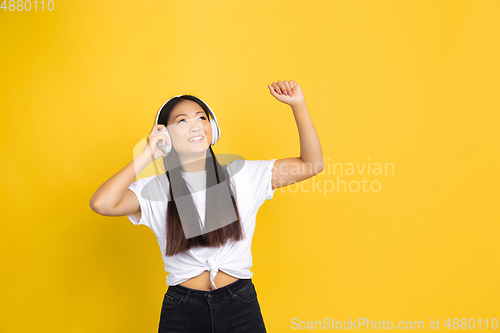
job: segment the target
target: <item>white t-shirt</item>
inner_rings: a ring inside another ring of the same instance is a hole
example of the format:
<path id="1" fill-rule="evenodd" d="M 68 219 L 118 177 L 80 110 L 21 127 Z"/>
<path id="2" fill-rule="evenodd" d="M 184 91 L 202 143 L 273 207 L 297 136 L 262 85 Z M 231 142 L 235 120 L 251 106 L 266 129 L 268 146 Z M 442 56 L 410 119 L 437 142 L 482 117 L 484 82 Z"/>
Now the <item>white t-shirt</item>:
<path id="1" fill-rule="evenodd" d="M 166 216 L 169 192 L 169 184 L 166 174 L 139 179 L 128 187 L 137 195 L 141 210 L 141 218 L 139 222 L 133 215 L 127 215 L 131 222 L 137 225 L 145 225 L 152 229 L 155 234 L 159 244 L 166 270 L 169 274 L 166 280 L 167 285 L 174 286 L 202 273 L 206 270 L 210 271 L 210 280 L 216 289 L 214 279 L 219 269 L 233 277 L 247 279 L 254 275 L 250 270 L 252 264 L 251 243 L 255 228 L 257 211 L 266 200 L 271 200 L 275 191 L 272 187 L 272 168 L 276 159 L 271 160 L 236 160 L 224 166 L 229 174 L 229 182 L 237 203 L 244 238 L 239 241 L 230 240 L 224 245 L 218 248 L 196 247 L 173 256 L 165 256 L 166 248 Z M 206 197 L 206 170 L 196 172 L 180 172 L 184 180 L 185 180 L 201 219 L 200 225 L 204 225 Z"/>

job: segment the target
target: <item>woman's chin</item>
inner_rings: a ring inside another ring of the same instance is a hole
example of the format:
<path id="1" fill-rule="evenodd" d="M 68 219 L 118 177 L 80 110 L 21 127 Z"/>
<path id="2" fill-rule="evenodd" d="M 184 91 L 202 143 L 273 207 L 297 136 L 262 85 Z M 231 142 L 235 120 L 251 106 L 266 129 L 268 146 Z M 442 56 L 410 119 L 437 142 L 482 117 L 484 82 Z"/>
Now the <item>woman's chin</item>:
<path id="1" fill-rule="evenodd" d="M 207 145 L 199 145 L 196 147 L 190 147 L 190 148 L 183 151 L 182 154 L 193 155 L 206 154 L 206 152 L 209 148 L 209 146 Z"/>

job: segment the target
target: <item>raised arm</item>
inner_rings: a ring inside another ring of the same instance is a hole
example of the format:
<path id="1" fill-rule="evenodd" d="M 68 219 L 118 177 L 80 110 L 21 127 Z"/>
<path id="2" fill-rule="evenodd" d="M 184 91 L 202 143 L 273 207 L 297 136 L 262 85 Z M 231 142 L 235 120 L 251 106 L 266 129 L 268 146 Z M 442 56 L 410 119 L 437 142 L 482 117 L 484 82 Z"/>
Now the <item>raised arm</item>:
<path id="1" fill-rule="evenodd" d="M 168 156 L 157 147 L 158 140 L 165 140 L 169 144 L 167 135 L 158 130 L 166 127 L 161 124 L 157 124 L 153 126 L 150 134 L 147 139 L 147 144 L 142 153 L 135 157 L 133 161 L 119 171 L 106 181 L 96 190 L 89 203 L 91 209 L 98 214 L 108 216 L 123 216 L 133 214 L 140 212 L 140 207 L 139 202 L 134 192 L 128 189 L 128 188 L 138 174 L 153 161 L 161 157 Z"/>
<path id="2" fill-rule="evenodd" d="M 300 86 L 294 81 L 282 81 L 272 82 L 272 86 L 268 86 L 272 95 L 279 101 L 284 103 L 290 106 L 294 115 L 299 133 L 300 145 L 300 157 L 293 157 L 282 159 L 275 161 L 272 172 L 272 185 L 273 189 L 283 187 L 309 178 L 321 172 L 324 168 L 323 156 L 320 141 L 307 108 L 304 95 Z"/>
<path id="3" fill-rule="evenodd" d="M 140 153 L 134 160 L 103 183 L 96 191 L 90 200 L 89 204 L 91 209 L 98 214 L 106 216 L 123 216 L 140 212 L 140 206 L 135 194 L 131 191 L 127 189 L 134 180 L 136 176 L 136 170 L 142 170 L 151 162 L 152 158 L 145 153 Z"/>

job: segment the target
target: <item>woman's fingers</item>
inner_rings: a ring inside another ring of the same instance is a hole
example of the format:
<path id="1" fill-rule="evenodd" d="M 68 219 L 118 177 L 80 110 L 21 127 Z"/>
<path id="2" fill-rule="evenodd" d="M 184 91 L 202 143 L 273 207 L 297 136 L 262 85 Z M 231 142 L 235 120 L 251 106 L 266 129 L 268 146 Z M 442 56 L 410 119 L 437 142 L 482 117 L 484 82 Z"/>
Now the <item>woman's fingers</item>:
<path id="1" fill-rule="evenodd" d="M 280 79 L 277 83 L 283 94 L 286 94 L 286 86 L 284 84 Z"/>
<path id="2" fill-rule="evenodd" d="M 278 93 L 277 91 L 277 88 L 271 85 L 267 85 L 270 87 L 270 91 L 271 95 L 275 97 L 275 98 L 280 95 Z"/>
<path id="3" fill-rule="evenodd" d="M 297 84 L 293 81 L 282 81 L 280 80 L 272 83 L 272 86 L 277 93 L 281 95 L 287 95 L 292 96 L 292 93 L 293 87 Z"/>
<path id="4" fill-rule="evenodd" d="M 160 137 L 160 140 L 158 140 L 163 142 L 161 143 L 167 143 L 165 144 L 170 145 L 170 141 L 165 128 L 161 128 L 163 129 L 158 129 L 156 133 L 154 133 L 152 134 Z"/>
<path id="5" fill-rule="evenodd" d="M 165 156 L 169 155 L 163 151 L 159 146 L 171 145 L 169 137 L 165 126 L 160 124 L 156 124 L 158 125 L 153 126 L 153 130 L 157 131 L 148 136 L 147 139 L 148 148 L 152 158 L 154 160 L 160 156 L 166 157 Z"/>
<path id="6" fill-rule="evenodd" d="M 274 89 L 278 94 L 282 94 L 282 92 L 277 83 L 275 82 L 274 82 L 271 84 Z"/>
<path id="7" fill-rule="evenodd" d="M 153 130 L 157 130 L 156 131 L 151 133 L 148 137 L 148 140 L 150 140 L 155 144 L 161 141 L 164 143 L 170 144 L 169 143 L 168 137 L 167 134 L 163 131 L 165 131 L 165 126 L 161 124 L 160 124 L 153 126 Z M 154 139 L 157 137 L 158 137 L 158 139 Z"/>
<path id="8" fill-rule="evenodd" d="M 152 134 L 163 128 L 166 128 L 165 125 L 161 124 L 155 124 L 152 129 L 150 134 Z"/>
<path id="9" fill-rule="evenodd" d="M 285 81 L 283 82 L 286 88 L 286 90 L 285 94 L 287 94 L 291 96 L 292 94 L 292 88 L 290 83 L 288 82 L 290 81 Z"/>
<path id="10" fill-rule="evenodd" d="M 280 81 L 282 80 L 278 81 L 278 85 L 279 85 L 283 93 L 283 94 L 288 95 L 291 93 L 291 89 L 290 85 L 288 81 Z"/>
<path id="11" fill-rule="evenodd" d="M 155 124 L 152 129 L 151 133 L 147 137 L 147 144 L 143 151 L 148 151 L 153 161 L 160 157 L 164 157 L 168 155 L 168 153 L 162 152 L 164 151 L 158 147 L 162 143 L 171 146 L 170 139 L 168 135 L 168 130 L 166 126 L 162 124 Z"/>

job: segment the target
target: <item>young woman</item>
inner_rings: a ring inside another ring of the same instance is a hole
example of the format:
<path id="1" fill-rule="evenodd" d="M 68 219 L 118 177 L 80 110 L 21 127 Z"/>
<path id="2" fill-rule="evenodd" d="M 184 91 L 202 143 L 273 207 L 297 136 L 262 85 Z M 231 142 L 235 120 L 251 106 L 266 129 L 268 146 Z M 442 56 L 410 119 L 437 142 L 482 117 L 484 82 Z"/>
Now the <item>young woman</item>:
<path id="1" fill-rule="evenodd" d="M 223 166 L 217 160 L 211 146 L 220 138 L 220 128 L 213 112 L 205 102 L 191 95 L 180 95 L 172 98 L 163 104 L 159 111 L 143 152 L 99 187 L 90 201 L 91 210 L 105 216 L 126 216 L 136 225 L 148 225 L 156 235 L 165 265 L 168 288 L 164 296 L 160 317 L 159 332 L 228 332 L 232 333 L 247 332 L 257 333 L 266 331 L 250 269 L 252 265 L 251 244 L 258 210 L 263 203 L 273 197 L 275 189 L 312 177 L 324 169 L 320 141 L 308 112 L 301 87 L 294 81 L 277 81 L 268 86 L 270 92 L 277 100 L 290 106 L 297 124 L 300 140 L 300 157 L 266 160 L 236 160 Z M 141 170 L 161 156 L 166 173 L 132 181 Z"/>

